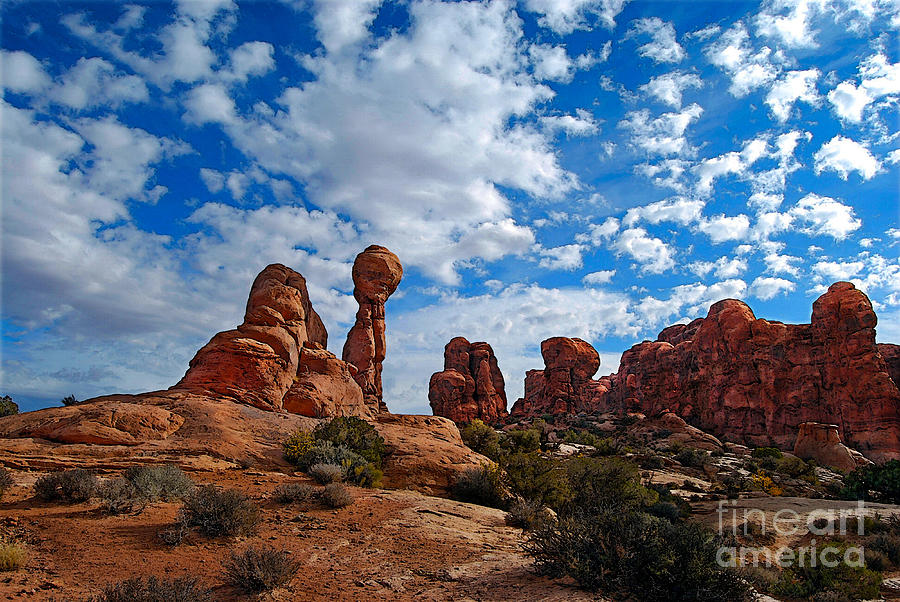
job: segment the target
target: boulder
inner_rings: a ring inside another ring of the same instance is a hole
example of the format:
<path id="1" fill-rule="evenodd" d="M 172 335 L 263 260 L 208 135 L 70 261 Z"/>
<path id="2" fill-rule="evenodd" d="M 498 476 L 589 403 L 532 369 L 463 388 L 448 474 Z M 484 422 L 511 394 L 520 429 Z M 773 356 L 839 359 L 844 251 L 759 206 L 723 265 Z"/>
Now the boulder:
<path id="1" fill-rule="evenodd" d="M 845 472 L 849 472 L 860 466 L 871 463 L 858 452 L 847 447 L 841 441 L 837 425 L 812 422 L 807 422 L 799 425 L 798 433 L 793 452 L 797 456 L 805 460 L 813 459 L 821 466 L 832 468 Z"/>
<path id="2" fill-rule="evenodd" d="M 354 368 L 325 349 L 321 349 L 308 342 L 301 348 L 297 374 L 291 387 L 285 395 L 283 401 L 283 410 L 292 413 L 319 418 L 342 416 L 357 416 L 369 419 L 376 414 L 375 408 L 366 404 L 361 389 L 353 378 Z"/>
<path id="3" fill-rule="evenodd" d="M 458 424 L 468 423 L 474 419 L 479 419 L 489 424 L 493 424 L 506 418 L 508 414 L 504 380 L 491 346 L 485 342 L 471 343 L 463 337 L 456 337 L 445 346 L 444 359 L 444 370 L 432 375 L 429 385 L 429 399 L 434 415 L 447 417 Z"/>
<path id="4" fill-rule="evenodd" d="M 343 348 L 342 359 L 356 368 L 355 381 L 359 384 L 367 404 L 380 412 L 388 412 L 387 407 L 383 400 L 381 374 L 386 352 L 385 327 L 385 304 L 388 298 L 396 289 L 402 277 L 402 266 L 397 256 L 384 247 L 371 245 L 356 257 L 353 267 L 354 296 L 359 304 L 355 323 L 349 332 Z"/>

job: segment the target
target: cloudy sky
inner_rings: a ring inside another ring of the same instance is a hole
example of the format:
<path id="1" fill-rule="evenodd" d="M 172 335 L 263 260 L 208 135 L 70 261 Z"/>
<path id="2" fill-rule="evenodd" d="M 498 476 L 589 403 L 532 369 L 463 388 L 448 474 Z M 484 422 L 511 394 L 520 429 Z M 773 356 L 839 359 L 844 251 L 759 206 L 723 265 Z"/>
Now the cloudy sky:
<path id="1" fill-rule="evenodd" d="M 878 340 L 900 342 L 900 206 L 898 200 L 900 65 L 900 4 L 895 0 L 766 0 L 759 2 L 584 0 L 503 2 L 257 1 L 208 0 L 141 4 L 12 1 L 2 3 L 2 380 L 0 390 L 28 409 L 58 404 L 61 397 L 162 389 L 178 381 L 195 351 L 215 333 L 240 323 L 250 282 L 263 266 L 279 261 L 306 275 L 315 307 L 328 324 L 331 351 L 339 353 L 355 311 L 350 274 L 353 256 L 372 242 L 392 248 L 405 265 L 404 281 L 388 304 L 387 404 L 394 411 L 427 412 L 427 379 L 442 366 L 442 346 L 456 334 L 492 343 L 507 381 L 510 402 L 521 394 L 525 369 L 541 367 L 539 341 L 556 335 L 585 337 L 602 353 L 601 374 L 615 371 L 621 351 L 672 323 L 704 315 L 712 302 L 728 297 L 744 298 L 761 318 L 808 322 L 812 302 L 832 281 L 850 279 L 869 294 L 880 316 Z"/>

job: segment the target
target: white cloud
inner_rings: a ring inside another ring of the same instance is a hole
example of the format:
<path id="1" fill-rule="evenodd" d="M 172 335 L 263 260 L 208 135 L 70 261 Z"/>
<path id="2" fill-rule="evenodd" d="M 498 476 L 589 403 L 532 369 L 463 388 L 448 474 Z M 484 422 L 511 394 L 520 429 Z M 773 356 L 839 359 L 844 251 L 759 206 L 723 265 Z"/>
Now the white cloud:
<path id="1" fill-rule="evenodd" d="M 687 225 L 699 220 L 703 209 L 705 205 L 704 201 L 678 197 L 678 198 L 663 200 L 646 205 L 629 209 L 622 221 L 624 226 L 630 227 L 640 221 L 645 221 L 652 224 L 657 224 L 664 221 L 673 222 L 683 225 Z"/>
<path id="2" fill-rule="evenodd" d="M 846 180 L 851 172 L 857 171 L 864 180 L 872 179 L 881 169 L 881 164 L 865 146 L 853 140 L 837 134 L 828 142 L 823 145 L 814 155 L 814 167 L 817 174 L 829 170 L 836 171 L 841 178 Z"/>
<path id="3" fill-rule="evenodd" d="M 802 262 L 802 258 L 797 256 L 783 255 L 773 252 L 764 256 L 764 261 L 766 264 L 766 271 L 775 274 L 784 273 L 795 277 L 799 277 L 800 272 L 799 268 L 793 264 Z"/>
<path id="4" fill-rule="evenodd" d="M 646 273 L 661 273 L 674 267 L 674 261 L 671 248 L 663 241 L 649 235 L 644 228 L 628 228 L 622 232 L 609 247 L 615 251 L 617 255 L 626 254 L 636 261 L 640 267 L 640 271 Z"/>
<path id="5" fill-rule="evenodd" d="M 704 84 L 697 74 L 677 71 L 670 73 L 652 77 L 647 84 L 642 85 L 639 89 L 646 94 L 676 109 L 680 109 L 682 105 L 683 91 L 689 88 L 701 88 Z"/>
<path id="6" fill-rule="evenodd" d="M 844 281 L 849 280 L 860 273 L 864 267 L 864 263 L 860 261 L 846 262 L 820 261 L 812 266 L 813 273 L 830 283 L 836 281 Z"/>
<path id="7" fill-rule="evenodd" d="M 717 278 L 733 278 L 742 274 L 748 269 L 748 263 L 745 259 L 740 257 L 730 258 L 726 256 L 722 256 L 715 261 L 701 261 L 693 262 L 687 266 L 690 270 L 699 276 L 705 277 L 712 271 Z"/>
<path id="8" fill-rule="evenodd" d="M 874 100 L 865 87 L 859 86 L 849 81 L 845 81 L 840 83 L 832 90 L 827 94 L 828 101 L 833 105 L 838 116 L 842 119 L 852 122 L 857 123 L 861 121 L 863 112 L 868 105 Z"/>
<path id="9" fill-rule="evenodd" d="M 139 77 L 118 72 L 112 64 L 102 58 L 82 58 L 62 76 L 60 83 L 49 94 L 51 99 L 72 108 L 80 110 L 100 106 L 109 106 L 116 108 L 127 101 L 132 103 L 146 101 L 149 97 L 147 88 L 143 80 Z"/>
<path id="10" fill-rule="evenodd" d="M 757 277 L 751 284 L 748 291 L 749 294 L 761 300 L 769 300 L 779 295 L 794 291 L 797 286 L 794 282 L 782 278 L 772 277 Z"/>
<path id="11" fill-rule="evenodd" d="M 541 15 L 537 22 L 542 26 L 550 29 L 559 34 L 567 34 L 577 29 L 590 29 L 589 21 L 592 16 L 597 18 L 601 25 L 611 30 L 615 25 L 615 18 L 622 10 L 629 0 L 526 0 L 525 5 L 527 10 Z"/>
<path id="12" fill-rule="evenodd" d="M 749 218 L 745 215 L 741 214 L 736 216 L 730 216 L 720 215 L 702 219 L 698 224 L 698 230 L 706 234 L 714 244 L 734 240 L 743 240 L 747 238 L 750 227 L 750 223 Z"/>
<path id="13" fill-rule="evenodd" d="M 808 48 L 817 46 L 814 33 L 810 28 L 810 22 L 816 8 L 825 4 L 820 0 L 769 0 L 765 5 L 764 10 L 757 15 L 756 22 L 760 35 L 775 38 L 788 48 Z"/>
<path id="14" fill-rule="evenodd" d="M 535 44 L 530 46 L 528 51 L 533 65 L 534 76 L 539 80 L 546 80 L 566 83 L 571 81 L 574 75 L 575 66 L 568 55 L 564 46 L 554 46 L 546 44 Z"/>
<path id="15" fill-rule="evenodd" d="M 750 44 L 748 31 L 742 22 L 738 22 L 705 49 L 706 54 L 711 63 L 726 72 L 733 79 L 729 90 L 731 94 L 737 97 L 745 96 L 755 89 L 775 80 L 778 70 L 770 61 L 771 51 L 767 46 L 755 51 Z"/>
<path id="16" fill-rule="evenodd" d="M 201 178 L 209 191 L 214 194 L 215 194 L 223 190 L 225 182 L 225 177 L 221 172 L 208 168 L 201 168 L 199 173 Z"/>
<path id="17" fill-rule="evenodd" d="M 646 34 L 652 38 L 651 42 L 639 47 L 638 51 L 640 55 L 651 59 L 657 63 L 677 63 L 684 59 L 686 54 L 683 48 L 678 44 L 674 27 L 671 23 L 662 21 L 657 16 L 635 20 L 629 29 L 626 37 L 633 37 Z"/>
<path id="18" fill-rule="evenodd" d="M 588 286 L 597 286 L 610 283 L 616 272 L 615 270 L 603 270 L 586 274 L 582 279 L 582 283 Z"/>
<path id="19" fill-rule="evenodd" d="M 579 268 L 583 265 L 582 255 L 584 248 L 581 244 L 570 244 L 551 248 L 542 248 L 539 252 L 541 257 L 539 265 L 551 270 L 557 270 L 572 271 Z"/>
<path id="20" fill-rule="evenodd" d="M 611 53 L 612 47 L 612 42 L 607 40 L 601 48 L 600 52 L 596 55 L 593 51 L 589 51 L 577 56 L 574 60 L 575 67 L 580 70 L 586 70 L 591 68 L 595 65 L 607 61 Z"/>
<path id="21" fill-rule="evenodd" d="M 896 95 L 900 93 L 900 63 L 891 64 L 882 51 L 868 57 L 860 63 L 858 70 L 859 84 L 849 80 L 842 82 L 829 92 L 827 96 L 839 117 L 844 120 L 855 123 L 862 121 L 864 112 L 868 106 L 876 100 L 885 96 L 896 102 Z"/>
<path id="22" fill-rule="evenodd" d="M 541 124 L 550 132 L 562 131 L 571 136 L 584 136 L 595 134 L 599 131 L 599 125 L 591 113 L 583 109 L 576 109 L 576 115 L 547 116 L 541 117 Z"/>
<path id="23" fill-rule="evenodd" d="M 791 110 L 796 102 L 802 101 L 815 106 L 819 101 L 819 96 L 816 88 L 816 84 L 821 72 L 817 69 L 802 70 L 785 72 L 780 79 L 773 85 L 766 97 L 765 102 L 770 108 L 772 113 L 779 122 L 784 123 L 790 116 Z"/>
<path id="24" fill-rule="evenodd" d="M 222 84 L 203 84 L 192 89 L 183 103 L 187 109 L 184 117 L 186 121 L 199 125 L 210 123 L 230 124 L 236 122 L 236 105 Z"/>
<path id="25" fill-rule="evenodd" d="M 314 5 L 314 21 L 316 26 L 317 36 L 328 52 L 335 53 L 343 51 L 346 47 L 355 45 L 368 37 L 368 28 L 375 17 L 382 0 L 315 0 Z"/>
<path id="26" fill-rule="evenodd" d="M 0 84 L 4 89 L 21 93 L 37 93 L 42 91 L 50 85 L 50 78 L 47 74 L 38 60 L 28 53 L 23 51 L 14 51 L 0 50 Z"/>
<path id="27" fill-rule="evenodd" d="M 578 242 L 589 242 L 595 246 L 600 246 L 607 241 L 617 233 L 619 229 L 619 220 L 614 217 L 609 217 L 601 224 L 590 224 L 588 234 L 582 234 L 575 237 Z"/>
<path id="28" fill-rule="evenodd" d="M 810 235 L 828 235 L 840 241 L 862 226 L 861 221 L 855 217 L 853 208 L 831 198 L 810 193 L 801 199 L 790 211 L 794 218 L 807 225 L 800 230 Z"/>
<path id="29" fill-rule="evenodd" d="M 257 41 L 245 43 L 229 52 L 230 62 L 229 68 L 226 72 L 228 78 L 243 82 L 251 76 L 258 76 L 263 75 L 275 67 L 274 55 L 274 47 L 269 43 Z"/>
<path id="30" fill-rule="evenodd" d="M 644 297 L 634 308 L 635 314 L 639 316 L 644 324 L 651 326 L 667 325 L 671 323 L 673 316 L 679 318 L 696 318 L 706 314 L 712 304 L 723 299 L 743 297 L 747 290 L 747 284 L 742 279 L 730 279 L 708 285 L 700 283 L 695 283 L 676 286 L 672 288 L 670 296 L 666 299 L 660 299 L 650 296 Z"/>
<path id="31" fill-rule="evenodd" d="M 685 132 L 690 124 L 701 117 L 703 109 L 695 103 L 690 105 L 679 112 L 665 113 L 655 118 L 651 118 L 649 109 L 628 112 L 625 119 L 620 122 L 619 126 L 631 131 L 634 136 L 634 144 L 650 153 L 664 156 L 685 154 L 693 150 L 685 137 Z"/>

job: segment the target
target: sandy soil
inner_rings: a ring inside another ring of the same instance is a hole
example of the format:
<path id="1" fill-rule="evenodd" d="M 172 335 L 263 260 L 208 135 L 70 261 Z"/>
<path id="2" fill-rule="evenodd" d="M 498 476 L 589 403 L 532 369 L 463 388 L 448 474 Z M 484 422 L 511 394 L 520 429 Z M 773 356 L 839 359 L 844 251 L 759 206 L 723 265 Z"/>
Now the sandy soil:
<path id="1" fill-rule="evenodd" d="M 156 534 L 174 520 L 179 504 L 155 503 L 136 515 L 108 516 L 101 512 L 96 502 L 73 505 L 47 504 L 31 498 L 31 487 L 38 473 L 14 472 L 15 485 L 0 504 L 0 533 L 14 535 L 28 544 L 31 556 L 24 570 L 0 575 L 0 600 L 79 600 L 99 592 L 103 586 L 135 575 L 194 576 L 213 589 L 215 600 L 251 600 L 223 583 L 222 564 L 231 551 L 264 544 L 290 550 L 303 566 L 289 586 L 257 598 L 261 600 L 579 600 L 597 599 L 566 584 L 537 577 L 529 572 L 530 562 L 521 551 L 522 531 L 505 526 L 501 511 L 405 491 L 353 489 L 355 504 L 340 510 L 280 504 L 269 498 L 278 483 L 302 479 L 278 473 L 232 470 L 191 475 L 196 481 L 243 490 L 264 509 L 264 521 L 258 534 L 250 538 L 211 539 L 195 534 L 179 547 L 171 548 L 161 543 Z"/>

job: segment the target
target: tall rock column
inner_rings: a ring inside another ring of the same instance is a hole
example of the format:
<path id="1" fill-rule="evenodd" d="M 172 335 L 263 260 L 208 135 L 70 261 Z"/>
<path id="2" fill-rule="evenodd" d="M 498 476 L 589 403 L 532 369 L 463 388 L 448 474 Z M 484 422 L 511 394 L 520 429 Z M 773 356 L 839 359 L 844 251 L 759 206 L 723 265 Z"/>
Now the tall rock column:
<path id="1" fill-rule="evenodd" d="M 491 346 L 485 342 L 471 343 L 463 337 L 456 337 L 445 346 L 444 361 L 444 370 L 432 375 L 429 385 L 429 399 L 434 415 L 446 417 L 460 424 L 467 423 L 476 418 L 491 424 L 507 418 L 505 386 L 504 380 Z"/>
<path id="2" fill-rule="evenodd" d="M 371 245 L 356 257 L 353 267 L 354 296 L 359 304 L 355 323 L 349 332 L 342 353 L 343 360 L 355 366 L 358 372 L 353 377 L 362 389 L 366 403 L 381 412 L 388 412 L 387 407 L 383 400 L 381 374 L 386 351 L 385 332 L 385 304 L 388 298 L 396 289 L 402 277 L 402 266 L 397 256 L 383 246 Z"/>

